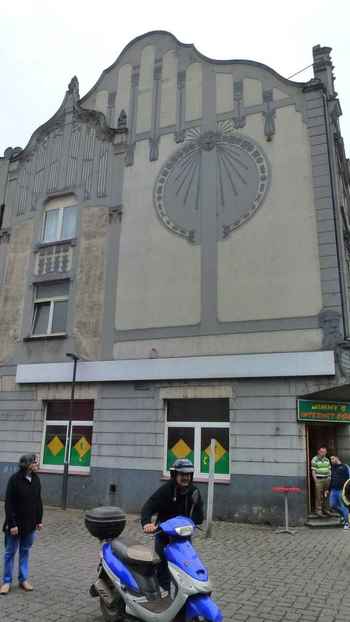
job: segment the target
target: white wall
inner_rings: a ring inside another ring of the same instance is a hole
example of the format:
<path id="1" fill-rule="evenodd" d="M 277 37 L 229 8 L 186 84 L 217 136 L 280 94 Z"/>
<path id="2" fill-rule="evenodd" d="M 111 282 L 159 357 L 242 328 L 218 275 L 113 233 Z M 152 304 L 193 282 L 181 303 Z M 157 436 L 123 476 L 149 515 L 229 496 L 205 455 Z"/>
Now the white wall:
<path id="1" fill-rule="evenodd" d="M 219 275 L 218 279 L 219 297 L 218 304 L 220 321 L 262 319 L 304 316 L 317 314 L 321 308 L 320 272 L 316 228 L 316 219 L 313 200 L 310 158 L 307 133 L 300 113 L 295 112 L 294 106 L 279 109 L 276 113 L 276 134 L 271 142 L 265 142 L 261 114 L 249 116 L 243 133 L 254 138 L 263 148 L 271 164 L 271 185 L 265 201 L 254 216 L 246 224 L 234 231 L 230 238 L 219 243 Z"/>
<path id="2" fill-rule="evenodd" d="M 160 127 L 164 127 L 176 124 L 176 104 L 177 82 L 177 58 L 174 50 L 171 50 L 164 55 L 163 60 L 162 74 L 161 91 L 160 120 Z"/>
<path id="3" fill-rule="evenodd" d="M 123 203 L 124 209 L 123 214 L 119 262 L 115 324 L 119 330 L 177 325 L 198 323 L 200 319 L 200 248 L 169 232 L 158 220 L 153 203 L 153 188 L 157 174 L 162 163 L 174 150 L 174 140 L 172 134 L 162 138 L 160 145 L 160 159 L 156 162 L 150 162 L 148 141 L 139 142 L 136 149 L 134 166 L 126 168 L 125 175 Z"/>
<path id="4" fill-rule="evenodd" d="M 146 46 L 143 50 L 141 56 L 138 103 L 137 126 L 137 132 L 147 131 L 151 129 L 152 107 L 153 89 L 153 77 L 155 54 L 155 50 L 154 46 Z"/>

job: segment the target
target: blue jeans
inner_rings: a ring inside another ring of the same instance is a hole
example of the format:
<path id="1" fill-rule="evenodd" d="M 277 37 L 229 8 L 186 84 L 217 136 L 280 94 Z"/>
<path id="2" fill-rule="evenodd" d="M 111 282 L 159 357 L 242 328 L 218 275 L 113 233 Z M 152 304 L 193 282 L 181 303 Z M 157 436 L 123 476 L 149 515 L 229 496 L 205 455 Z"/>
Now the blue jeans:
<path id="1" fill-rule="evenodd" d="M 4 571 L 3 583 L 11 584 L 13 577 L 14 558 L 18 548 L 19 548 L 19 570 L 18 581 L 21 583 L 27 580 L 29 572 L 29 555 L 31 547 L 34 541 L 35 531 L 23 537 L 17 536 L 12 536 L 6 532 L 5 537 Z"/>
<path id="2" fill-rule="evenodd" d="M 342 497 L 342 490 L 331 489 L 329 496 L 329 504 L 332 509 L 336 509 L 344 517 L 345 523 L 349 523 L 349 511 L 343 502 Z"/>

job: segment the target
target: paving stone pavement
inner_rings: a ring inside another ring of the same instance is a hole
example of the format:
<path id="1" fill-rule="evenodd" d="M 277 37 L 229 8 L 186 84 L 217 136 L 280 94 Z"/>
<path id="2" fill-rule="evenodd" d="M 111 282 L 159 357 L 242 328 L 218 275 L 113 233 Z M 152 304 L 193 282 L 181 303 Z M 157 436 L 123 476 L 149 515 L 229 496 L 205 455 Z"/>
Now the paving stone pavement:
<path id="1" fill-rule="evenodd" d="M 271 528 L 227 523 L 214 523 L 213 538 L 207 541 L 201 533 L 194 541 L 208 567 L 214 587 L 213 596 L 223 611 L 225 622 L 350 622 L 350 594 L 349 590 L 350 570 L 350 533 L 341 529 L 321 530 L 297 529 L 296 535 L 277 534 Z M 0 622 L 102 622 L 97 600 L 88 596 L 88 589 L 94 577 L 98 559 L 98 543 L 85 530 L 82 512 L 75 510 L 62 511 L 46 508 L 43 529 L 34 545 L 31 556 L 31 578 L 36 590 L 32 593 L 23 593 L 16 585 L 8 596 L 0 597 Z M 140 541 L 147 541 L 135 517 L 130 517 L 127 530 L 130 537 L 136 537 Z M 3 522 L 3 505 L 0 503 L 0 522 Z M 2 559 L 3 545 L 1 537 L 0 554 Z"/>

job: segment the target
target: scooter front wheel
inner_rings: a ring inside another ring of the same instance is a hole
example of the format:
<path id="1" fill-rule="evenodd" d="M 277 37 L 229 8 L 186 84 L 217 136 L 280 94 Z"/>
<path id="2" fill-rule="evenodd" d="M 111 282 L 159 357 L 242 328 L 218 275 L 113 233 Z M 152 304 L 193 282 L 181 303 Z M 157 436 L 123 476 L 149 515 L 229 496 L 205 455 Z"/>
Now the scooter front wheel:
<path id="1" fill-rule="evenodd" d="M 124 603 L 120 601 L 112 606 L 110 607 L 106 604 L 102 598 L 100 598 L 100 608 L 105 622 L 123 622 L 125 610 Z"/>

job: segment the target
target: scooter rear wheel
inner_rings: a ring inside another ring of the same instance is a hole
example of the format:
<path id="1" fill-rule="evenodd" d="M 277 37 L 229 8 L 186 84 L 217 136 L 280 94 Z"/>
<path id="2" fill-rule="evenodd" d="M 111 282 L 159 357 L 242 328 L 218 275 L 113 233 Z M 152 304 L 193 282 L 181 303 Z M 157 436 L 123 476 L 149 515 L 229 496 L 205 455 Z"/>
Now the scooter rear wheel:
<path id="1" fill-rule="evenodd" d="M 108 607 L 101 597 L 100 599 L 100 608 L 105 622 L 122 622 L 124 619 L 125 609 L 123 601 L 121 600 L 117 603 L 111 607 Z"/>

